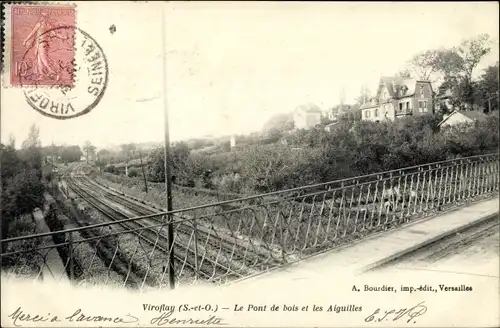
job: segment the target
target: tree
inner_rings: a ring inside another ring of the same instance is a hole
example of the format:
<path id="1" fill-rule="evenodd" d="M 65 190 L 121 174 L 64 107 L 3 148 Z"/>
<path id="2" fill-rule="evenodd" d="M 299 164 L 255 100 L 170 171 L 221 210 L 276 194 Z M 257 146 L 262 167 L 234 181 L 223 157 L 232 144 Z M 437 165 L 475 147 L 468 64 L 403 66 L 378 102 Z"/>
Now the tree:
<path id="1" fill-rule="evenodd" d="M 487 34 L 482 34 L 473 38 L 463 41 L 460 46 L 454 49 L 456 53 L 460 58 L 461 68 L 455 76 L 448 77 L 448 81 L 452 86 L 457 102 L 462 106 L 464 105 L 468 107 L 474 103 L 475 86 L 476 86 L 472 79 L 474 71 L 480 62 L 491 50 L 491 41 Z"/>
<path id="2" fill-rule="evenodd" d="M 410 67 L 415 73 L 419 79 L 426 80 L 430 81 L 432 76 L 438 69 L 438 62 L 439 50 L 428 50 L 423 52 L 416 55 L 409 61 Z"/>
<path id="3" fill-rule="evenodd" d="M 41 147 L 40 137 L 40 133 L 39 128 L 35 125 L 37 124 L 31 124 L 29 132 L 28 137 L 22 144 L 22 148 L 37 148 Z"/>
<path id="4" fill-rule="evenodd" d="M 97 152 L 98 162 L 104 164 L 102 165 L 108 164 L 109 160 L 110 152 L 106 149 L 102 149 Z"/>
<path id="5" fill-rule="evenodd" d="M 1 158 L 0 156 L 1 163 L 0 168 L 1 166 L 1 177 L 2 181 L 6 181 L 14 176 L 18 172 L 22 169 L 23 164 L 17 155 L 15 148 L 10 145 L 6 146 L 0 143 L 0 148 Z"/>
<path id="6" fill-rule="evenodd" d="M 440 49 L 427 50 L 416 55 L 408 61 L 409 66 L 406 71 L 408 73 L 413 72 L 418 79 L 429 81 L 434 84 L 446 78 L 444 77 L 454 76 L 459 72 L 462 66 L 462 60 L 454 49 L 446 49 L 442 48 Z"/>
<path id="7" fill-rule="evenodd" d="M 420 79 L 427 80 L 433 83 L 440 81 L 455 95 L 452 101 L 456 106 L 467 107 L 474 103 L 475 85 L 472 78 L 474 71 L 480 62 L 491 50 L 491 40 L 487 34 L 482 34 L 472 38 L 462 41 L 459 46 L 449 49 L 428 50 L 416 55 L 409 61 L 410 67 L 417 75 Z"/>
<path id="8" fill-rule="evenodd" d="M 283 132 L 288 130 L 292 130 L 294 128 L 294 124 L 292 115 L 289 113 L 283 113 L 272 116 L 264 125 L 263 130 L 263 131 L 266 135 L 269 131 L 273 131 L 277 130 Z"/>
<path id="9" fill-rule="evenodd" d="M 283 136 L 283 131 L 275 126 L 267 131 L 265 137 L 272 142 L 278 142 Z"/>
<path id="10" fill-rule="evenodd" d="M 360 90 L 360 94 L 356 99 L 356 104 L 361 105 L 367 102 L 372 98 L 371 93 L 369 89 L 365 83 L 361 88 Z"/>
<path id="11" fill-rule="evenodd" d="M 15 148 L 15 141 L 16 141 L 14 136 L 15 135 L 11 134 L 9 136 L 8 146 L 14 148 Z"/>
<path id="12" fill-rule="evenodd" d="M 63 146 L 61 150 L 61 160 L 66 163 L 71 162 L 76 162 L 80 161 L 81 157 L 83 154 L 81 148 L 77 145 L 73 145 L 75 146 Z"/>
<path id="13" fill-rule="evenodd" d="M 22 161 L 24 161 L 28 168 L 36 170 L 41 174 L 40 170 L 42 163 L 41 143 L 39 134 L 40 134 L 39 128 L 34 124 L 30 128 L 29 133 L 27 139 L 22 142 L 22 148 L 19 154 Z"/>
<path id="14" fill-rule="evenodd" d="M 498 62 L 494 65 L 490 66 L 485 69 L 483 74 L 479 80 L 476 84 L 476 91 L 475 96 L 478 102 L 486 108 L 490 111 L 498 110 L 498 99 L 499 94 L 498 92 L 500 84 L 499 77 L 499 64 Z"/>
<path id="15" fill-rule="evenodd" d="M 170 164 L 172 168 L 172 174 L 179 177 L 185 177 L 189 175 L 187 171 L 189 156 L 190 158 L 190 151 L 186 142 L 175 142 L 170 148 Z M 156 182 L 160 182 L 165 180 L 164 159 L 165 154 L 164 147 L 159 147 L 150 152 L 148 163 L 150 163 L 148 167 L 149 177 L 150 180 Z"/>
<path id="16" fill-rule="evenodd" d="M 398 77 L 407 78 L 411 78 L 411 73 L 409 69 L 404 69 L 402 70 L 396 74 Z"/>
<path id="17" fill-rule="evenodd" d="M 134 143 L 130 143 L 128 144 L 124 144 L 120 147 L 125 160 L 126 161 L 127 161 L 131 160 L 133 156 L 136 149 L 136 145 Z"/>
<path id="18" fill-rule="evenodd" d="M 462 67 L 461 74 L 467 83 L 471 83 L 472 79 L 473 71 L 484 57 L 489 53 L 490 53 L 492 44 L 488 34 L 481 34 L 468 40 L 464 40 L 456 50 L 456 52 L 460 57 L 462 61 Z"/>
<path id="19" fill-rule="evenodd" d="M 23 144 L 25 148 L 17 151 L 10 145 L 6 146 L 0 143 L 0 160 L 2 187 L 1 193 L 2 201 L 1 211 L 2 239 L 17 236 L 18 230 L 11 231 L 10 227 L 20 215 L 32 212 L 34 208 L 42 204 L 44 187 L 40 181 L 41 173 L 40 169 L 41 163 L 40 149 L 35 146 L 40 144 L 36 136 L 36 129 L 31 129 L 30 137 Z M 2 251 L 6 250 L 2 245 Z"/>

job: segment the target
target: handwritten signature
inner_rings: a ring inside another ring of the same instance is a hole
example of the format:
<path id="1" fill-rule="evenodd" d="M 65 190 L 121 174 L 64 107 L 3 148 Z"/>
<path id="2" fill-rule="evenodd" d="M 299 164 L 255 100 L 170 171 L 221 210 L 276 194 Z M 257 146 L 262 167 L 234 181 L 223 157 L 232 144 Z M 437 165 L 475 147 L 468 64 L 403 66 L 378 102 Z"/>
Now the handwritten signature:
<path id="1" fill-rule="evenodd" d="M 222 320 L 222 318 L 211 315 L 208 319 L 193 319 L 191 318 L 187 319 L 183 319 L 171 318 L 174 312 L 164 312 L 159 316 L 154 318 L 149 322 L 153 325 L 161 326 L 168 324 L 173 324 L 180 325 L 178 324 L 199 325 L 225 325 Z"/>
<path id="2" fill-rule="evenodd" d="M 15 311 L 7 316 L 12 318 L 14 326 L 18 327 L 22 327 L 22 322 L 60 322 L 64 321 L 69 322 L 99 322 L 122 323 L 134 323 L 140 320 L 138 318 L 130 314 L 128 314 L 122 317 L 119 316 L 113 317 L 97 315 L 98 316 L 90 316 L 83 313 L 81 309 L 78 309 L 68 316 L 59 318 L 57 315 L 52 315 L 49 313 L 45 316 L 37 314 L 34 315 L 24 312 L 22 308 L 18 307 Z"/>
<path id="3" fill-rule="evenodd" d="M 427 308 L 424 304 L 424 302 L 421 302 L 416 305 L 410 308 L 405 308 L 385 310 L 383 311 L 379 308 L 377 309 L 371 314 L 365 318 L 365 322 L 378 322 L 387 321 L 392 318 L 392 321 L 396 321 L 402 318 L 405 318 L 407 323 L 411 322 L 416 323 L 416 318 L 423 315 L 427 312 Z"/>

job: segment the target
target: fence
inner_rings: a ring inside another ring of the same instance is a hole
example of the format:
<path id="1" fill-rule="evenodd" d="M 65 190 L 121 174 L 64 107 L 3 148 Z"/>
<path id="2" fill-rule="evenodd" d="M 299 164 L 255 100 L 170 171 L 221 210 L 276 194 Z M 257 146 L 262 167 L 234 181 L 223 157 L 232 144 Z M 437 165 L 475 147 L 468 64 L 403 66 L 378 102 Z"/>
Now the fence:
<path id="1" fill-rule="evenodd" d="M 56 232 L 2 240 L 2 262 L 4 268 L 18 274 L 41 276 L 45 279 L 68 279 L 79 284 L 105 283 L 142 289 L 164 287 L 168 285 L 168 270 L 172 257 L 176 284 L 209 283 L 220 284 L 301 259 L 312 254 L 341 245 L 377 232 L 393 228 L 436 212 L 459 206 L 498 194 L 499 160 L 498 153 L 445 161 L 309 186 L 173 211 L 168 213 L 157 213 L 146 205 L 126 198 L 87 179 L 68 180 L 70 189 L 74 193 L 73 202 L 84 199 L 94 210 L 80 210 L 62 204 L 60 210 L 74 221 L 77 227 Z M 168 247 L 166 218 L 170 216 L 174 230 L 173 248 Z M 99 215 L 89 215 L 97 210 Z"/>

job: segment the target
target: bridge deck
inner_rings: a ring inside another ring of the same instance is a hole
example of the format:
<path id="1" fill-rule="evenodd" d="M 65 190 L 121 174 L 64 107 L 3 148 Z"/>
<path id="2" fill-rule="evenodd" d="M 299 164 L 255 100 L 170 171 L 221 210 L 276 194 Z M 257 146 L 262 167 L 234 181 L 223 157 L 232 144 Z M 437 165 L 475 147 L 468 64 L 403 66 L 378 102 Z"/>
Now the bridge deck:
<path id="1" fill-rule="evenodd" d="M 52 248 L 46 249 L 39 253 L 45 257 L 42 263 L 42 280 L 59 281 L 61 280 L 68 281 L 68 280 L 63 262 L 56 248 Z M 38 231 L 41 233 L 51 232 L 45 220 L 42 212 L 39 210 L 32 213 L 35 219 Z M 54 245 L 51 237 L 46 237 L 46 246 Z"/>
<path id="2" fill-rule="evenodd" d="M 327 281 L 344 274 L 349 275 L 358 274 L 369 268 L 387 261 L 396 258 L 436 240 L 453 233 L 468 225 L 473 225 L 499 212 L 499 202 L 497 198 L 480 202 L 407 225 L 397 229 L 379 234 L 353 244 L 315 256 L 303 261 L 260 275 L 234 282 L 238 285 L 244 284 L 248 286 L 268 284 L 275 287 L 279 285 L 289 285 L 291 281 L 301 280 L 301 284 L 316 280 Z"/>

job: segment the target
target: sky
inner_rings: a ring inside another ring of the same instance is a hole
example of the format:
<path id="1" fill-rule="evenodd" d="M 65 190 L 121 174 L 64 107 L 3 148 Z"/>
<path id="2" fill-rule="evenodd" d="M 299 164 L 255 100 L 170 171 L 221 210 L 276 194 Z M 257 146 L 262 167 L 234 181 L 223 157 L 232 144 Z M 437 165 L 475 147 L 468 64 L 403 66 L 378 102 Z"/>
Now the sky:
<path id="1" fill-rule="evenodd" d="M 1 140 L 5 143 L 12 134 L 18 147 L 27 136 L 31 124 L 39 125 L 42 144 L 83 144 L 87 139 L 99 148 L 123 143 L 163 141 L 165 131 L 164 117 L 165 105 L 168 111 L 171 141 L 208 135 L 246 134 L 260 129 L 272 115 L 293 111 L 299 105 L 313 103 L 325 110 L 339 102 L 343 88 L 346 102 L 352 102 L 365 83 L 373 92 L 381 75 L 393 75 L 404 67 L 407 60 L 420 51 L 458 45 L 462 39 L 486 32 L 498 41 L 499 10 L 497 2 L 419 3 L 415 2 L 383 3 L 296 2 L 292 3 L 263 2 L 215 3 L 206 2 L 166 3 L 165 8 L 165 30 L 162 29 L 162 3 L 150 2 L 94 3 L 77 2 L 77 26 L 89 34 L 101 45 L 109 65 L 110 78 L 103 98 L 89 114 L 73 119 L 61 120 L 45 117 L 28 106 L 20 88 L 1 86 Z M 478 71 L 498 60 L 498 42 L 493 51 L 482 63 Z M 116 25 L 116 32 L 111 34 L 108 27 Z M 166 68 L 166 85 L 163 73 Z"/>

